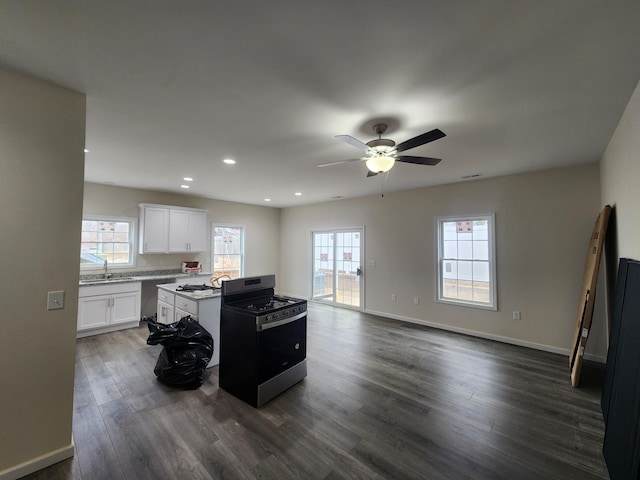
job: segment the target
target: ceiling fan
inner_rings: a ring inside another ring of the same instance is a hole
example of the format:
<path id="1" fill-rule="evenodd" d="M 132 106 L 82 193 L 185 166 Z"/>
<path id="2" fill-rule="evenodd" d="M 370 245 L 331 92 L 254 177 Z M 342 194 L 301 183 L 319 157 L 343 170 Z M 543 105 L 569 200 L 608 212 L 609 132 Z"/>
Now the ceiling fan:
<path id="1" fill-rule="evenodd" d="M 437 158 L 398 155 L 398 153 L 417 147 L 436 140 L 446 136 L 441 130 L 437 129 L 432 130 L 405 141 L 397 145 L 393 140 L 381 138 L 387 129 L 387 125 L 381 123 L 373 126 L 373 129 L 378 138 L 365 143 L 349 135 L 336 135 L 337 138 L 365 152 L 364 157 L 333 162 L 316 165 L 319 167 L 323 167 L 356 161 L 365 161 L 368 169 L 367 177 L 375 176 L 379 173 L 387 172 L 392 168 L 396 161 L 431 166 L 436 165 L 442 160 Z"/>

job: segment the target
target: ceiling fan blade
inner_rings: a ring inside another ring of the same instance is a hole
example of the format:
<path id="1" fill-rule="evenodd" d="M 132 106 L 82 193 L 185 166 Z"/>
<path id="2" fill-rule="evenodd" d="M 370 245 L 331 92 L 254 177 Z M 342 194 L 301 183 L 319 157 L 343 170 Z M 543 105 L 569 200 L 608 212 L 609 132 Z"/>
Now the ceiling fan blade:
<path id="1" fill-rule="evenodd" d="M 446 136 L 440 129 L 435 129 L 430 131 L 405 141 L 396 146 L 395 152 L 400 152 L 417 147 L 422 145 L 436 140 Z"/>
<path id="2" fill-rule="evenodd" d="M 440 159 L 427 157 L 405 156 L 396 157 L 396 161 L 415 164 L 426 165 L 433 166 L 438 164 L 442 160 Z"/>
<path id="3" fill-rule="evenodd" d="M 378 172 L 373 172 L 369 170 L 368 169 L 367 176 L 368 177 L 370 177 L 378 175 Z"/>
<path id="4" fill-rule="evenodd" d="M 366 151 L 369 149 L 369 146 L 365 143 L 355 138 L 348 135 L 338 135 L 334 137 L 337 138 L 361 150 Z"/>
<path id="5" fill-rule="evenodd" d="M 361 158 L 353 158 L 355 159 L 350 159 L 339 161 L 331 162 L 322 164 L 318 164 L 317 167 L 323 167 L 336 165 L 346 163 L 364 160 Z"/>

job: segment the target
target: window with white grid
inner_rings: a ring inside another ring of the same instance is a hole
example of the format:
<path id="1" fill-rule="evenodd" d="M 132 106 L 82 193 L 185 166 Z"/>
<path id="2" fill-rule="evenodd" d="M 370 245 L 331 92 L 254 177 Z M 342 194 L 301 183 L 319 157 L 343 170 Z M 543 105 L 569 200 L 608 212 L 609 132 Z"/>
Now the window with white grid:
<path id="1" fill-rule="evenodd" d="M 495 274 L 495 214 L 437 218 L 438 249 L 437 253 L 438 257 L 437 301 L 497 310 L 497 298 Z"/>
<path id="2" fill-rule="evenodd" d="M 131 267 L 135 266 L 134 247 L 136 219 L 128 217 L 86 216 L 82 220 L 81 243 L 81 269 L 92 269 L 103 268 L 105 260 L 109 269 Z"/>
<path id="3" fill-rule="evenodd" d="M 232 279 L 242 277 L 244 273 L 244 227 L 240 226 L 224 225 L 214 225 L 212 237 L 212 254 L 213 276 L 218 277 L 226 275 Z"/>

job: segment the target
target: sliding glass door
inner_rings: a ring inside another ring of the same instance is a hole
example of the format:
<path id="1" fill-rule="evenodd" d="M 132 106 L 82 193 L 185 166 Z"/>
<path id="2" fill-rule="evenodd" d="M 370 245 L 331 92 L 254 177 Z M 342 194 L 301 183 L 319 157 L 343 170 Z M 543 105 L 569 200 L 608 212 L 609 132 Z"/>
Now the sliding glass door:
<path id="1" fill-rule="evenodd" d="M 313 274 L 312 283 L 312 299 L 336 305 L 358 309 L 362 308 L 363 287 L 362 282 L 363 228 L 318 231 L 312 232 L 312 270 Z"/>

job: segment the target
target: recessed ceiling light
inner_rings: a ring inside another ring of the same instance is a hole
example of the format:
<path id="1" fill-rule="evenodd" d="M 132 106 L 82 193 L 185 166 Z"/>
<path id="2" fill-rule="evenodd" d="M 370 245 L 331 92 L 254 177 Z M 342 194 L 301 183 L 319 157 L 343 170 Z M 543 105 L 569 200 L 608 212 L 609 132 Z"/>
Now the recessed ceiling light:
<path id="1" fill-rule="evenodd" d="M 184 189 L 188 189 L 191 187 L 188 185 L 184 185 L 184 184 L 180 186 L 180 187 Z"/>
<path id="2" fill-rule="evenodd" d="M 84 153 L 89 153 L 90 151 L 89 150 L 85 148 L 84 151 Z"/>
<path id="3" fill-rule="evenodd" d="M 272 200 L 269 198 L 265 198 L 264 200 L 265 202 L 269 202 Z"/>
<path id="4" fill-rule="evenodd" d="M 193 180 L 193 178 L 189 177 L 184 177 L 183 180 L 188 182 L 192 182 Z"/>
<path id="5" fill-rule="evenodd" d="M 235 160 L 227 158 L 222 161 L 226 164 L 235 164 L 236 162 Z"/>
<path id="6" fill-rule="evenodd" d="M 295 192 L 294 196 L 295 195 L 296 196 L 300 196 L 303 194 L 300 192 Z"/>

